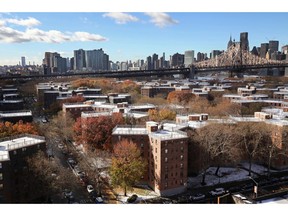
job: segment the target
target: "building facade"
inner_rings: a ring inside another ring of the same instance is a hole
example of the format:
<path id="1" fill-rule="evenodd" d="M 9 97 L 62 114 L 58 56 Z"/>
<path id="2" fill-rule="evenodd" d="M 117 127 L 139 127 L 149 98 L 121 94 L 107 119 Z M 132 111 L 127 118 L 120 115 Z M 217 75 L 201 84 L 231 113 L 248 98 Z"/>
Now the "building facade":
<path id="1" fill-rule="evenodd" d="M 145 175 L 143 177 L 142 181 L 147 183 L 155 192 L 162 196 L 168 195 L 172 195 L 184 192 L 186 190 L 187 178 L 188 154 L 187 156 L 188 148 L 188 138 L 186 133 L 179 131 L 174 131 L 164 130 L 155 122 L 146 122 L 146 127 L 134 126 L 118 126 L 113 130 L 112 137 L 112 143 L 115 145 L 122 140 L 126 139 L 130 140 L 136 144 L 140 150 L 143 158 L 147 161 L 148 165 Z"/>
<path id="2" fill-rule="evenodd" d="M 45 138 L 40 136 L 30 135 L 23 135 L 13 138 L 9 137 L 0 141 L 0 203 L 28 203 L 32 201 L 37 198 L 37 190 L 35 193 L 31 179 L 32 177 L 28 175 L 28 169 L 27 165 L 26 158 L 35 154 L 39 151 L 46 151 L 46 145 Z"/>

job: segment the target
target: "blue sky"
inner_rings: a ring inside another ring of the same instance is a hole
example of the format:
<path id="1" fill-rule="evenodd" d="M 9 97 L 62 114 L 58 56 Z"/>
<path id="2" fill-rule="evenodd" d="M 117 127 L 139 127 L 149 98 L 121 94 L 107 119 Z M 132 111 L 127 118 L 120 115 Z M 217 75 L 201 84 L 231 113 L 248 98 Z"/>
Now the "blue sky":
<path id="1" fill-rule="evenodd" d="M 161 55 L 165 52 L 166 60 L 176 52 L 184 54 L 185 50 L 192 50 L 209 53 L 214 49 L 225 50 L 230 36 L 239 42 L 240 32 L 249 32 L 248 36 L 250 48 L 272 40 L 279 40 L 279 48 L 288 44 L 288 13 L 272 12 L 202 12 L 161 12 L 155 13 L 141 12 L 112 12 L 108 13 L 100 12 L 69 12 L 9 12 L 0 13 L 0 65 L 10 64 L 14 65 L 18 63 L 22 56 L 26 56 L 26 62 L 41 64 L 45 51 L 58 52 L 63 57 L 73 57 L 73 50 L 82 49 L 89 50 L 102 48 L 110 57 L 113 62 L 120 61 L 143 59 L 154 53 Z"/>

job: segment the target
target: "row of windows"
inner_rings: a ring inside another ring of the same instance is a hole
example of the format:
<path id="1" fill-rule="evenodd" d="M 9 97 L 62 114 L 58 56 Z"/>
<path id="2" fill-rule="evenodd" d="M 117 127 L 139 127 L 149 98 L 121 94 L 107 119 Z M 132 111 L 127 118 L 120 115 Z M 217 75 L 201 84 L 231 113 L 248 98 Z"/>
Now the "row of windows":
<path id="1" fill-rule="evenodd" d="M 168 188 L 168 183 L 166 180 L 164 187 L 167 188 Z M 183 179 L 180 179 L 180 183 L 182 186 L 183 182 Z M 176 179 L 175 182 L 176 186 L 178 183 L 178 182 Z M 173 185 L 173 182 L 170 182 L 171 186 Z"/>
<path id="2" fill-rule="evenodd" d="M 170 175 L 171 177 L 175 177 L 173 176 L 175 175 L 176 178 L 178 176 L 178 172 L 175 172 L 173 175 L 173 172 L 171 172 Z M 164 176 L 165 179 L 168 179 L 168 174 L 167 172 Z M 180 177 L 183 177 L 183 172 L 180 172 Z"/>
<path id="3" fill-rule="evenodd" d="M 168 161 L 168 158 L 166 157 L 165 156 L 164 160 L 167 164 Z M 180 160 L 183 160 L 184 158 L 184 156 L 182 155 L 180 155 Z"/>
<path id="4" fill-rule="evenodd" d="M 25 147 L 24 147 L 22 148 L 22 152 L 24 152 L 28 149 Z M 17 155 L 17 150 L 14 150 L 13 153 L 13 155 Z M 38 143 L 37 148 L 40 149 L 40 145 Z M 0 169 L 2 166 L 1 164 Z"/>

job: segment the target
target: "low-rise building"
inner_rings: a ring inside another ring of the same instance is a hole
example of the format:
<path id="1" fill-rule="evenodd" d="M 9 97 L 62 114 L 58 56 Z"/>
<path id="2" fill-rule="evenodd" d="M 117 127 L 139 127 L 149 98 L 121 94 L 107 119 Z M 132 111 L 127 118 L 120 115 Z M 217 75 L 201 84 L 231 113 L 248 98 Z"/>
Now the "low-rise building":
<path id="1" fill-rule="evenodd" d="M 38 152 L 36 151 L 46 151 L 46 142 L 44 137 L 32 135 L 24 134 L 17 137 L 9 137 L 0 140 L 0 203 L 28 203 L 37 198 L 39 198 L 37 193 L 34 188 L 32 178 L 34 177 L 29 175 L 28 170 L 26 158 L 32 156 Z"/>
<path id="2" fill-rule="evenodd" d="M 146 182 L 152 189 L 160 195 L 172 195 L 184 192 L 187 188 L 187 165 L 188 157 L 187 153 L 188 143 L 188 139 L 187 134 L 181 131 L 171 131 L 162 129 L 156 122 L 146 122 L 146 127 L 130 126 L 118 126 L 113 130 L 112 137 L 112 143 L 115 144 L 124 139 L 130 140 L 136 144 L 141 151 L 143 158 L 147 160 L 148 166 L 145 174 L 142 180 Z"/>

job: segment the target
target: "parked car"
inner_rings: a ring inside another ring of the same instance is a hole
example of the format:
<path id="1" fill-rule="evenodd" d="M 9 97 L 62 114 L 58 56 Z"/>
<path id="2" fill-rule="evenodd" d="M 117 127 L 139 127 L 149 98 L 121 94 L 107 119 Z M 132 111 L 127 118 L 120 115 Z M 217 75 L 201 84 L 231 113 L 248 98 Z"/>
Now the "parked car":
<path id="1" fill-rule="evenodd" d="M 77 162 L 72 158 L 68 158 L 67 161 L 69 165 L 73 168 L 76 166 Z"/>
<path id="2" fill-rule="evenodd" d="M 103 198 L 100 196 L 95 198 L 95 203 L 101 204 L 99 203 L 104 203 Z"/>
<path id="3" fill-rule="evenodd" d="M 64 149 L 64 145 L 60 143 L 59 142 L 58 147 L 59 149 L 63 150 Z"/>
<path id="4" fill-rule="evenodd" d="M 91 185 L 87 185 L 87 189 L 88 193 L 92 193 L 90 192 L 94 191 L 94 187 Z"/>
<path id="5" fill-rule="evenodd" d="M 212 196 L 217 196 L 225 194 L 226 192 L 224 188 L 215 188 L 214 190 L 209 192 Z"/>
<path id="6" fill-rule="evenodd" d="M 205 198 L 205 194 L 197 193 L 197 194 L 190 196 L 189 199 L 195 201 L 200 200 Z"/>
<path id="7" fill-rule="evenodd" d="M 132 203 L 136 201 L 138 197 L 136 194 L 134 194 L 128 198 L 127 201 L 128 203 Z"/>

